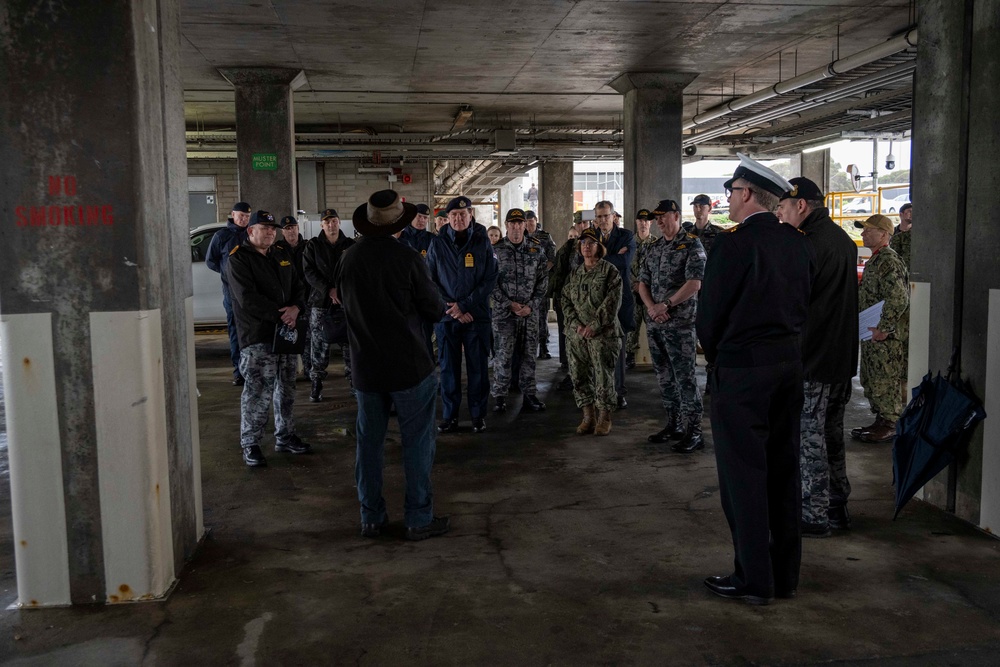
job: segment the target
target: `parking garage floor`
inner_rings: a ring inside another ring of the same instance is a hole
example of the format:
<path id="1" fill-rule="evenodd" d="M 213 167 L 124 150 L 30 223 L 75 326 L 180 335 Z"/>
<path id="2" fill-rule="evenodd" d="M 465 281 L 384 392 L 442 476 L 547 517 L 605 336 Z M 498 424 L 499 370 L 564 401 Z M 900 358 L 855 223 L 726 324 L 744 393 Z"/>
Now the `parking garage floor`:
<path id="1" fill-rule="evenodd" d="M 353 408 L 344 379 L 334 379 L 323 403 L 309 404 L 307 383 L 299 382 L 296 411 L 299 433 L 316 448 L 311 456 L 269 454 L 268 469 L 244 468 L 238 451 L 238 389 L 230 386 L 227 343 L 223 336 L 199 335 L 197 353 L 206 539 L 167 601 L 87 608 L 0 611 L 0 663 L 14 665 L 390 665 L 807 665 L 811 664 L 996 665 L 1000 659 L 1000 542 L 917 500 L 892 522 L 891 445 L 848 444 L 853 529 L 825 540 L 805 540 L 799 596 L 762 608 L 716 598 L 701 585 L 704 576 L 730 572 L 732 555 L 729 532 L 721 510 L 710 434 L 706 450 L 684 457 L 645 440 L 662 425 L 654 375 L 649 368 L 629 372 L 629 407 L 615 415 L 612 434 L 605 438 L 572 434 L 579 417 L 570 394 L 552 386 L 561 377 L 556 360 L 539 362 L 540 393 L 549 406 L 545 413 L 517 415 L 518 396 L 504 418 L 488 419 L 487 433 L 440 436 L 434 473 L 436 512 L 452 517 L 452 532 L 417 544 L 402 540 L 402 477 L 396 431 L 387 447 L 386 494 L 392 522 L 387 536 L 374 540 L 361 539 L 354 477 Z M 6 607 L 16 599 L 8 482 L 0 482 L 0 602 Z M 869 416 L 858 391 L 848 414 L 848 428 Z M 0 451 L 0 474 L 7 475 L 5 448 Z"/>

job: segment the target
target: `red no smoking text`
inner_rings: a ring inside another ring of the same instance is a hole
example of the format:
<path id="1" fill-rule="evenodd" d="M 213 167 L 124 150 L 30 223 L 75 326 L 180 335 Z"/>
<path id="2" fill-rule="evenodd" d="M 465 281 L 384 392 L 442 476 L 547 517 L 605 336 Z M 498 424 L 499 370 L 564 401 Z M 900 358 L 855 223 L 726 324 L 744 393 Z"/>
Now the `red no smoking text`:
<path id="1" fill-rule="evenodd" d="M 72 205 L 62 204 L 29 205 L 15 206 L 16 223 L 18 227 L 77 227 L 112 226 L 114 222 L 113 206 L 109 204 L 76 204 Z M 78 190 L 76 177 L 72 176 L 49 176 L 48 181 L 48 193 L 50 197 L 76 197 Z"/>

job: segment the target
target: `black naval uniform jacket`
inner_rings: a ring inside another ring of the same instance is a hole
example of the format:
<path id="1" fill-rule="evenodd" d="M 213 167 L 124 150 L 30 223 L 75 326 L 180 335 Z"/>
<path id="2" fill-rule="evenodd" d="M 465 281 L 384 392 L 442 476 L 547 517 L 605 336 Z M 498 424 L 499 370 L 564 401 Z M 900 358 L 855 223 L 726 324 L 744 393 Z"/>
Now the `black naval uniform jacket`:
<path id="1" fill-rule="evenodd" d="M 815 264 L 814 254 L 804 234 L 790 225 L 781 224 L 772 213 L 761 212 L 750 216 L 729 232 L 719 235 L 708 258 L 699 301 L 696 329 L 708 362 L 727 367 L 746 368 L 801 360 L 800 338 L 806 320 Z"/>
<path id="2" fill-rule="evenodd" d="M 808 314 L 802 340 L 803 371 L 805 380 L 827 384 L 847 383 L 853 377 L 858 366 L 858 305 L 857 246 L 847 233 L 831 219 L 827 208 L 821 208 L 812 212 L 798 228 L 805 235 L 816 255 L 816 266 Z"/>
<path id="3" fill-rule="evenodd" d="M 354 239 L 348 238 L 342 231 L 338 235 L 338 240 L 331 244 L 322 230 L 317 236 L 309 240 L 303 253 L 303 273 L 308 286 L 308 305 L 313 308 L 325 308 L 330 306 L 329 290 L 337 285 L 334 279 L 340 258 L 344 251 L 355 243 Z"/>
<path id="4" fill-rule="evenodd" d="M 302 311 L 305 306 L 305 284 L 299 279 L 292 257 L 279 244 L 272 245 L 265 256 L 260 253 L 247 242 L 236 247 L 231 251 L 226 268 L 229 287 L 232 295 L 234 316 L 240 347 L 263 343 L 269 346 L 273 343 L 275 328 L 281 321 L 279 308 L 294 305 Z"/>

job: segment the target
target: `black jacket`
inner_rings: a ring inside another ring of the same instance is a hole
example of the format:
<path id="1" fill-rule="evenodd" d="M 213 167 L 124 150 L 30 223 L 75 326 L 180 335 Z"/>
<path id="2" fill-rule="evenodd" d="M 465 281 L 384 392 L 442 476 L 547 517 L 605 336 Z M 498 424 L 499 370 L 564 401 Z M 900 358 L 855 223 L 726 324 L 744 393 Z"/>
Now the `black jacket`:
<path id="1" fill-rule="evenodd" d="M 247 228 L 238 226 L 230 217 L 225 228 L 219 230 L 213 237 L 206 255 L 205 265 L 211 270 L 221 274 L 224 286 L 228 286 L 227 281 L 226 263 L 233 248 L 238 245 L 246 243 L 247 235 Z"/>
<path id="2" fill-rule="evenodd" d="M 338 236 L 337 242 L 331 244 L 322 230 L 316 237 L 308 241 L 303 252 L 303 273 L 309 288 L 308 305 L 315 308 L 324 308 L 330 306 L 329 290 L 337 285 L 334 278 L 339 260 L 344 251 L 355 243 L 354 239 L 349 238 L 341 232 Z"/>
<path id="3" fill-rule="evenodd" d="M 387 392 L 404 390 L 415 386 L 433 372 L 435 364 L 427 344 L 425 325 L 439 320 L 446 308 L 420 254 L 390 236 L 364 236 L 343 254 L 336 275 L 338 294 L 346 314 L 351 353 L 352 377 L 353 386 L 364 392 Z"/>
<path id="4" fill-rule="evenodd" d="M 614 226 L 609 234 L 605 245 L 606 253 L 603 259 L 613 265 L 618 269 L 622 279 L 623 289 L 622 299 L 618 314 L 618 318 L 623 330 L 627 332 L 634 330 L 636 326 L 634 311 L 635 307 L 630 278 L 631 266 L 636 250 L 635 236 L 632 231 Z M 619 254 L 623 248 L 628 250 L 624 253 Z"/>
<path id="5" fill-rule="evenodd" d="M 259 343 L 272 344 L 276 325 L 281 322 L 279 308 L 295 305 L 302 311 L 305 306 L 305 286 L 298 277 L 292 258 L 282 247 L 276 244 L 269 249 L 266 255 L 262 255 L 247 242 L 233 249 L 226 264 L 226 273 L 232 297 L 234 317 L 240 348 Z"/>
<path id="6" fill-rule="evenodd" d="M 812 212 L 798 228 L 805 234 L 816 256 L 816 266 L 808 315 L 802 340 L 804 376 L 806 380 L 828 384 L 846 383 L 854 376 L 858 362 L 858 315 L 857 246 L 847 233 L 831 219 L 827 208 L 821 208 Z"/>
<path id="7" fill-rule="evenodd" d="M 729 232 L 719 235 L 708 258 L 699 300 L 696 328 L 707 361 L 723 367 L 752 367 L 772 365 L 788 361 L 801 361 L 800 337 L 807 317 L 815 261 L 812 249 L 804 234 L 789 225 L 780 223 L 773 214 L 761 212 L 750 216 Z"/>
<path id="8" fill-rule="evenodd" d="M 300 233 L 297 245 L 293 247 L 283 239 L 277 241 L 276 244 L 283 248 L 286 252 L 292 256 L 294 264 L 298 273 L 300 280 L 305 281 L 303 270 L 303 256 L 306 243 Z"/>
<path id="9" fill-rule="evenodd" d="M 489 298 L 498 278 L 498 264 L 485 227 L 477 223 L 471 223 L 463 246 L 457 246 L 455 230 L 449 225 L 432 239 L 427 259 L 431 277 L 437 286 L 444 301 L 457 303 L 462 312 L 471 314 L 476 322 L 491 322 Z M 451 322 L 452 318 L 442 312 L 441 322 Z"/>

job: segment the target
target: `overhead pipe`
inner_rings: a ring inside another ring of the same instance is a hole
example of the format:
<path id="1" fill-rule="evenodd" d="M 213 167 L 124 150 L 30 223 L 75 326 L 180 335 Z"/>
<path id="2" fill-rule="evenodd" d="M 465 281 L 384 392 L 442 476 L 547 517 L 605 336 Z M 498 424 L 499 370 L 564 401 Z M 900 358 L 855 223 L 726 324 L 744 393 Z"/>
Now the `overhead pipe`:
<path id="1" fill-rule="evenodd" d="M 845 83 L 841 86 L 803 96 L 785 105 L 744 118 L 727 122 L 723 125 L 686 138 L 681 142 L 685 146 L 723 136 L 740 127 L 748 127 L 812 108 L 856 94 L 877 86 L 890 84 L 910 76 L 916 67 L 916 62 L 907 62 Z"/>
<path id="2" fill-rule="evenodd" d="M 459 186 L 467 180 L 485 169 L 487 165 L 488 160 L 475 160 L 468 164 L 460 167 L 442 181 L 442 189 L 447 190 L 460 189 Z"/>
<path id="3" fill-rule="evenodd" d="M 833 61 L 820 67 L 756 92 L 716 106 L 685 121 L 682 128 L 687 130 L 791 91 L 849 71 L 903 51 L 918 45 L 918 32 L 916 27 L 902 35 L 844 58 Z"/>

